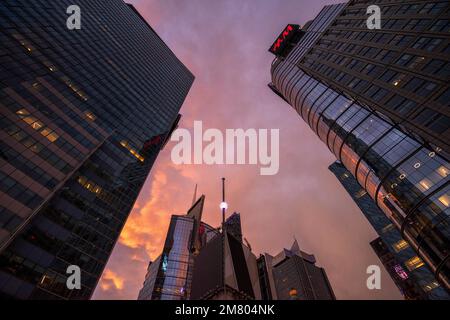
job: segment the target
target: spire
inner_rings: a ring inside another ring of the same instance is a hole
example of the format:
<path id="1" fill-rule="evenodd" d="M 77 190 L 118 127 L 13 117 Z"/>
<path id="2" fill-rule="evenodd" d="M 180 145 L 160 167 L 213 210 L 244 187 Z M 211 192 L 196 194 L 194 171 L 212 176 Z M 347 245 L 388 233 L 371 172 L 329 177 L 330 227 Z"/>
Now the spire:
<path id="1" fill-rule="evenodd" d="M 193 194 L 192 206 L 194 205 L 197 199 L 196 200 L 197 192 L 197 184 L 195 184 L 194 195 Z"/>
<path id="2" fill-rule="evenodd" d="M 220 209 L 222 210 L 222 230 L 225 226 L 225 210 L 226 210 L 228 206 L 226 202 L 225 201 L 225 178 L 222 178 L 222 201 L 220 205 Z"/>
<path id="3" fill-rule="evenodd" d="M 294 237 L 294 242 L 290 249 L 290 251 L 301 256 L 301 251 L 297 240 L 295 236 Z"/>

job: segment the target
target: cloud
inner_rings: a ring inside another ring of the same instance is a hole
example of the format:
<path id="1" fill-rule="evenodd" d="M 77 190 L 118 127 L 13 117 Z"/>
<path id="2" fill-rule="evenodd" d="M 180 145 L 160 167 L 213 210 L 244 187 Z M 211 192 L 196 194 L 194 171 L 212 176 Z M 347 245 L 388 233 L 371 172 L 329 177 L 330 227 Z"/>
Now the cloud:
<path id="1" fill-rule="evenodd" d="M 119 276 L 113 271 L 109 269 L 106 269 L 103 274 L 102 276 L 102 280 L 100 285 L 102 290 L 107 291 L 111 289 L 111 288 L 119 290 L 122 290 L 124 285 L 125 279 Z"/>

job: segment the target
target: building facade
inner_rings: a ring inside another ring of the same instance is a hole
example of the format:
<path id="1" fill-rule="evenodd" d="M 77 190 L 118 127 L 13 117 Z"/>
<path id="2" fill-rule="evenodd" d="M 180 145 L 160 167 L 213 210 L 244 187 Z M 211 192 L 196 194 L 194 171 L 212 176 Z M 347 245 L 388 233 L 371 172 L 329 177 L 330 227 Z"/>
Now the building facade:
<path id="1" fill-rule="evenodd" d="M 194 264 L 194 258 L 201 250 L 214 236 L 218 234 L 217 230 L 206 224 L 201 221 L 205 197 L 201 196 L 191 208 L 186 215 L 174 215 L 172 216 L 162 254 L 153 262 L 150 262 L 145 279 L 143 287 L 139 293 L 138 300 L 186 300 L 190 298 L 191 287 Z"/>
<path id="2" fill-rule="evenodd" d="M 261 292 L 258 274 L 257 258 L 253 253 L 248 245 L 243 244 L 242 238 L 240 214 L 234 213 L 225 221 L 223 229 L 221 233 L 214 236 L 195 258 L 191 299 L 196 300 L 261 300 Z"/>
<path id="3" fill-rule="evenodd" d="M 290 249 L 284 249 L 276 255 L 272 256 L 266 253 L 258 258 L 258 267 L 262 292 L 262 296 L 264 300 L 336 300 L 335 296 L 328 278 L 324 269 L 315 265 L 316 261 L 314 256 L 306 253 L 300 250 L 297 240 L 296 239 Z"/>
<path id="4" fill-rule="evenodd" d="M 402 263 L 398 260 L 396 255 L 391 251 L 388 244 L 384 242 L 382 238 L 379 237 L 370 242 L 371 247 L 382 263 L 385 269 L 388 273 L 392 280 L 406 300 L 414 300 L 423 299 L 423 294 L 418 287 L 415 279 L 410 276 L 407 272 Z"/>
<path id="5" fill-rule="evenodd" d="M 448 63 L 449 34 L 446 30 L 444 19 L 448 14 L 448 2 L 403 1 L 396 3 L 389 1 L 377 1 L 383 13 L 392 12 L 391 19 L 384 19 L 384 29 L 370 31 L 366 25 L 367 15 L 363 12 L 370 3 L 366 1 L 350 1 L 350 3 L 325 7 L 314 20 L 307 23 L 301 30 L 303 34 L 294 46 L 279 47 L 271 67 L 272 83 L 268 86 L 290 104 L 366 191 L 401 234 L 403 238 L 416 253 L 418 258 L 411 262 L 411 268 L 427 265 L 443 288 L 449 291 L 450 261 L 450 238 L 449 213 L 450 199 L 448 143 L 449 123 L 448 118 L 448 81 L 443 81 Z M 431 65 L 442 62 L 443 75 L 430 71 Z M 419 56 L 424 58 L 421 65 L 408 64 Z M 404 23 L 401 36 L 397 34 L 397 26 Z M 346 69 L 354 67 L 359 72 L 351 72 Z M 290 52 L 283 52 L 284 48 L 291 48 Z M 405 27 L 415 25 L 411 31 Z M 403 104 L 408 113 L 403 114 Z M 361 76 L 366 72 L 368 77 Z"/>
<path id="6" fill-rule="evenodd" d="M 180 108 L 195 78 L 178 59 L 134 8 L 120 0 L 78 0 L 81 11 L 81 30 L 69 30 L 66 24 L 68 7 L 73 3 L 67 0 L 49 0 L 35 1 L 19 0 L 0 3 L 0 160 L 0 292 L 2 296 L 23 299 L 89 299 L 93 292 L 128 216 L 158 154 L 177 122 Z M 69 290 L 66 285 L 67 269 L 71 264 L 81 268 L 81 290 Z"/>
<path id="7" fill-rule="evenodd" d="M 438 283 L 430 269 L 424 263 L 420 266 L 416 266 L 414 262 L 418 259 L 417 254 L 401 236 L 400 232 L 394 226 L 387 216 L 376 205 L 372 199 L 353 176 L 340 162 L 337 161 L 329 167 L 330 171 L 334 173 L 336 177 L 354 201 L 379 236 L 379 238 L 373 241 L 374 246 L 372 246 L 382 262 L 387 260 L 388 266 L 383 263 L 392 279 L 406 299 L 450 299 L 450 297 L 447 293 Z"/>

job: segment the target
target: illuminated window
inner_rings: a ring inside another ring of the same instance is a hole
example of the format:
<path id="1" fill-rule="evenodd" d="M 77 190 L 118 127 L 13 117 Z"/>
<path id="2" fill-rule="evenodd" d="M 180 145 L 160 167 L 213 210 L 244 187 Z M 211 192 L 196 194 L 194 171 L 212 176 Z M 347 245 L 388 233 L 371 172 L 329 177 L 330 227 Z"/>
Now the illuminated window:
<path id="1" fill-rule="evenodd" d="M 404 240 L 403 239 L 397 242 L 398 243 L 393 244 L 393 247 L 396 252 L 399 252 L 409 247 L 408 243 Z"/>
<path id="2" fill-rule="evenodd" d="M 86 118 L 91 121 L 95 121 L 96 120 L 96 116 L 91 112 L 90 111 L 86 111 L 85 114 Z"/>
<path id="3" fill-rule="evenodd" d="M 131 147 L 127 141 L 123 140 L 119 143 L 125 148 L 134 156 L 139 160 L 142 162 L 145 160 L 139 153 L 132 148 Z"/>
<path id="4" fill-rule="evenodd" d="M 16 114 L 17 114 L 21 117 L 26 116 L 31 114 L 25 109 L 21 109 L 17 111 Z"/>
<path id="5" fill-rule="evenodd" d="M 33 116 L 31 116 L 29 111 L 23 108 L 23 109 L 18 110 L 16 113 L 22 120 L 31 126 L 34 130 L 38 131 L 49 140 L 49 141 L 54 142 L 59 138 L 59 135 L 57 134 L 49 128 L 45 126 L 43 122 L 39 121 L 38 119 Z"/>
<path id="6" fill-rule="evenodd" d="M 424 291 L 428 292 L 440 286 L 438 282 L 437 281 L 433 281 L 433 282 L 427 284 L 423 286 Z"/>
<path id="7" fill-rule="evenodd" d="M 384 228 L 383 226 L 382 233 L 386 233 L 390 231 L 395 229 L 394 225 L 393 224 L 390 224 L 386 225 Z"/>
<path id="8" fill-rule="evenodd" d="M 33 129 L 38 130 L 39 130 L 44 127 L 44 124 L 42 122 L 38 121 L 35 122 L 31 124 L 31 125 Z"/>
<path id="9" fill-rule="evenodd" d="M 58 136 L 55 132 L 52 132 L 46 136 L 49 141 L 54 142 L 59 138 L 59 134 Z"/>
<path id="10" fill-rule="evenodd" d="M 433 184 L 432 183 L 429 179 L 425 178 L 419 182 L 419 189 L 422 189 L 420 190 L 425 191 L 431 188 Z"/>
<path id="11" fill-rule="evenodd" d="M 449 194 L 445 194 L 441 196 L 438 199 L 444 206 L 449 207 L 450 205 L 450 198 Z"/>
<path id="12" fill-rule="evenodd" d="M 31 125 L 38 120 L 34 117 L 30 116 L 27 116 L 22 118 L 25 123 L 26 121 L 26 123 Z"/>
<path id="13" fill-rule="evenodd" d="M 86 189 L 93 193 L 99 194 L 102 192 L 102 188 L 91 181 L 89 181 L 86 177 L 82 176 L 80 176 L 77 181 L 78 181 L 78 183 Z"/>
<path id="14" fill-rule="evenodd" d="M 437 170 L 438 174 L 443 177 L 444 177 L 444 178 L 448 176 L 450 172 L 449 169 L 444 166 L 440 166 Z"/>
<path id="15" fill-rule="evenodd" d="M 424 265 L 424 263 L 421 258 L 420 258 L 417 256 L 414 257 L 406 261 L 405 263 L 408 269 L 411 271 L 415 269 L 419 268 Z"/>
<path id="16" fill-rule="evenodd" d="M 359 191 L 355 193 L 355 198 L 359 199 L 360 198 L 367 194 L 367 193 L 364 189 L 360 189 Z"/>

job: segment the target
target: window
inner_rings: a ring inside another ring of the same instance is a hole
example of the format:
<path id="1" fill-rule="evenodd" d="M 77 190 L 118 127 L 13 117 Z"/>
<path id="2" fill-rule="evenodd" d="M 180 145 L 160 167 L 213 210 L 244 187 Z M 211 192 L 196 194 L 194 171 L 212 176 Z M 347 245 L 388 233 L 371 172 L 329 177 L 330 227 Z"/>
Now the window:
<path id="1" fill-rule="evenodd" d="M 437 88 L 437 84 L 436 84 L 432 82 L 427 82 L 429 83 L 425 83 L 417 92 L 417 94 L 423 97 L 425 97 L 431 95 L 433 91 Z"/>
<path id="2" fill-rule="evenodd" d="M 437 102 L 438 102 L 443 105 L 447 105 L 450 100 L 450 88 L 445 91 L 445 92 L 441 94 L 437 100 Z"/>
<path id="3" fill-rule="evenodd" d="M 431 123 L 428 126 L 432 131 L 438 134 L 441 134 L 445 132 L 449 129 L 450 125 L 450 118 L 444 115 L 441 115 Z"/>
<path id="4" fill-rule="evenodd" d="M 379 78 L 385 82 L 390 82 L 394 76 L 396 76 L 398 73 L 392 70 L 389 70 L 387 71 Z"/>
<path id="5" fill-rule="evenodd" d="M 411 271 L 416 269 L 419 268 L 424 265 L 424 263 L 421 258 L 420 258 L 417 256 L 414 257 L 406 261 L 405 263 L 408 269 Z"/>
<path id="6" fill-rule="evenodd" d="M 414 57 L 410 62 L 407 67 L 411 69 L 421 69 L 419 68 L 423 65 L 425 58 L 426 57 L 420 56 L 416 56 L 418 57 Z"/>
<path id="7" fill-rule="evenodd" d="M 431 282 L 423 286 L 423 290 L 426 292 L 428 292 L 440 286 L 438 282 L 436 281 L 432 281 L 434 282 Z"/>
<path id="8" fill-rule="evenodd" d="M 415 77 L 413 77 L 404 87 L 405 89 L 409 91 L 414 92 L 421 86 L 425 83 L 425 80 Z"/>
<path id="9" fill-rule="evenodd" d="M 433 59 L 425 65 L 423 69 L 423 71 L 427 72 L 432 74 L 437 72 L 438 71 L 443 68 L 446 63 L 445 61 L 437 59 Z"/>
<path id="10" fill-rule="evenodd" d="M 430 129 L 436 133 L 441 134 L 448 130 L 450 125 L 450 118 L 444 115 L 438 113 L 430 109 L 424 109 L 420 114 L 415 117 L 415 122 Z"/>
<path id="11" fill-rule="evenodd" d="M 425 50 L 430 52 L 432 51 L 442 43 L 442 39 L 440 38 L 433 38 L 425 37 L 421 37 L 414 43 L 413 48 L 418 49 Z"/>
<path id="12" fill-rule="evenodd" d="M 432 26 L 430 29 L 431 31 L 438 32 L 449 32 L 450 30 L 450 21 L 441 19 L 442 20 L 437 20 Z"/>
<path id="13" fill-rule="evenodd" d="M 413 37 L 411 36 L 402 35 L 398 35 L 394 37 L 390 42 L 393 46 L 398 46 L 402 47 L 405 46 L 410 43 Z"/>
<path id="14" fill-rule="evenodd" d="M 400 240 L 394 244 L 393 245 L 394 250 L 398 253 L 399 252 L 409 247 L 408 243 L 404 240 L 402 239 Z"/>
<path id="15" fill-rule="evenodd" d="M 408 54 L 404 54 L 397 60 L 396 64 L 401 66 L 405 66 L 406 65 L 410 62 L 413 57 L 412 55 Z"/>

